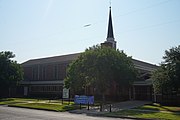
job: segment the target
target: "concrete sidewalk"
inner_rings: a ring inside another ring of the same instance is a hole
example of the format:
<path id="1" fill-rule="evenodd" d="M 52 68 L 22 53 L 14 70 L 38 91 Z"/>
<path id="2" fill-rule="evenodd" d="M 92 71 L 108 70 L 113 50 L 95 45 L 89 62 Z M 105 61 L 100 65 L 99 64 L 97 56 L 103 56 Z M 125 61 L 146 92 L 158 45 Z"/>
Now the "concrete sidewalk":
<path id="1" fill-rule="evenodd" d="M 114 112 L 121 110 L 127 109 L 131 109 L 132 108 L 141 106 L 145 104 L 149 104 L 153 102 L 147 101 L 126 101 L 117 103 L 109 104 L 105 105 L 102 107 L 102 111 L 100 111 L 100 106 L 96 107 L 98 106 L 91 106 L 89 110 L 86 109 L 88 108 L 84 108 L 80 110 L 81 109 L 70 111 L 70 113 L 84 114 L 91 115 L 97 115 L 95 116 L 99 115 L 103 115 L 102 114 L 110 112 L 110 106 L 111 104 L 111 111 Z"/>

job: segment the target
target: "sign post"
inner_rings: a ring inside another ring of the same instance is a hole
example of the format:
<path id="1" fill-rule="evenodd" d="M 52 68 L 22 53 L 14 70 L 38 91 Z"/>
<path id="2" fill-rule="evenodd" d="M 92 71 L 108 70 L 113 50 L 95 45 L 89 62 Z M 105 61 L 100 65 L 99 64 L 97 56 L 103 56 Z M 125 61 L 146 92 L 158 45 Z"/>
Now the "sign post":
<path id="1" fill-rule="evenodd" d="M 63 97 L 64 99 L 68 99 L 69 97 L 69 89 L 65 88 L 63 88 Z"/>
<path id="2" fill-rule="evenodd" d="M 63 99 L 68 99 L 69 97 L 69 89 L 65 88 L 63 88 L 63 91 L 62 102 L 63 105 Z"/>

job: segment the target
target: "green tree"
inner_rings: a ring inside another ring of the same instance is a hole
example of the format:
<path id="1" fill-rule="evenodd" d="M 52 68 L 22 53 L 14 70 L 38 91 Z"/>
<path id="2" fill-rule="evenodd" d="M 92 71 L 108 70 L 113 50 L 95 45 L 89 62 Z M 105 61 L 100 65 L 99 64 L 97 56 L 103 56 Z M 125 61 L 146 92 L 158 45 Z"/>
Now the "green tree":
<path id="1" fill-rule="evenodd" d="M 160 92 L 167 93 L 171 93 L 173 91 L 178 91 L 180 88 L 180 44 L 179 46 L 171 48 L 171 49 L 165 51 L 165 55 L 163 57 L 164 61 L 161 64 L 159 68 L 155 71 L 154 72 L 152 78 L 153 76 L 153 86 L 155 90 L 156 93 L 162 93 Z"/>
<path id="2" fill-rule="evenodd" d="M 99 93 L 101 93 L 103 99 L 105 102 L 105 94 L 107 90 L 112 84 L 114 82 L 121 86 L 127 85 L 127 86 L 131 84 L 136 78 L 136 71 L 134 68 L 131 57 L 128 57 L 124 52 L 107 47 L 93 46 L 88 49 L 79 56 L 78 59 L 71 63 L 67 71 L 67 76 L 65 80 L 65 87 L 69 88 L 75 91 L 75 92 L 79 90 L 84 91 L 82 90 L 89 86 L 93 86 Z"/>
<path id="3" fill-rule="evenodd" d="M 11 59 L 15 57 L 15 56 L 12 52 L 8 51 L 2 51 L 4 52 L 0 52 L 0 87 L 2 92 L 2 90 L 6 93 L 8 92 L 3 90 L 7 90 L 9 88 L 16 86 L 18 83 L 18 81 L 22 80 L 23 76 L 23 72 L 21 66 L 15 61 Z"/>
<path id="4" fill-rule="evenodd" d="M 157 93 L 162 93 L 163 88 L 168 88 L 168 87 L 170 84 L 170 80 L 168 75 L 168 71 L 166 70 L 165 66 L 161 65 L 157 70 L 153 71 L 153 76 L 152 74 L 153 82 L 154 91 L 157 95 Z"/>

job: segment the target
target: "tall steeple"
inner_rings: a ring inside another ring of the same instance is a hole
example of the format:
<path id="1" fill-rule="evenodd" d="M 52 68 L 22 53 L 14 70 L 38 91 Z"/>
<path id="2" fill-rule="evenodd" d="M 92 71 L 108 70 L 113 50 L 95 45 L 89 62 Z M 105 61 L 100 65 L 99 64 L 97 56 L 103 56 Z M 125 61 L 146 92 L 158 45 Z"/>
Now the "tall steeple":
<path id="1" fill-rule="evenodd" d="M 114 39 L 113 29 L 112 20 L 111 12 L 111 8 L 110 6 L 109 14 L 109 18 L 108 27 L 107 39 L 108 41 L 111 37 L 111 40 L 113 38 Z"/>
<path id="2" fill-rule="evenodd" d="M 110 45 L 111 47 L 116 49 L 116 42 L 114 37 L 113 28 L 112 20 L 111 9 L 111 5 L 109 8 L 109 17 L 108 26 L 107 37 L 105 43 Z"/>

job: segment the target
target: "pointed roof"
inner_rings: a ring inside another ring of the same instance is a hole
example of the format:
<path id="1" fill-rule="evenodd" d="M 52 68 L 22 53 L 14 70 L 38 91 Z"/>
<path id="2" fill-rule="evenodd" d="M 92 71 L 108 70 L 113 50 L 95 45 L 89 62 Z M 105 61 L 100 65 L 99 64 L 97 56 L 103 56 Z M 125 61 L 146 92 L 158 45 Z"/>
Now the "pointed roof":
<path id="1" fill-rule="evenodd" d="M 108 29 L 107 38 L 114 38 L 113 29 L 112 19 L 111 12 L 111 7 L 108 8 L 110 8 L 109 13 L 109 18 Z"/>

